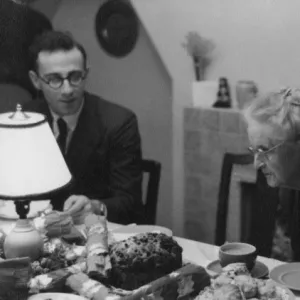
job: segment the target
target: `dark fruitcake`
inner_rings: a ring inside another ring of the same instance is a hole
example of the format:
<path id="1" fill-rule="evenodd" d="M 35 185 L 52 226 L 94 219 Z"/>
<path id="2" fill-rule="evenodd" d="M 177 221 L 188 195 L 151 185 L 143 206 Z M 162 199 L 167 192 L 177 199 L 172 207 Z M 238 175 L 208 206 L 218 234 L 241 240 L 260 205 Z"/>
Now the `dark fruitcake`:
<path id="1" fill-rule="evenodd" d="M 142 233 L 123 241 L 118 242 L 110 246 L 110 253 L 112 268 L 110 276 L 110 282 L 113 286 L 127 290 L 132 290 L 170 273 L 182 267 L 182 249 L 173 238 L 161 233 Z"/>

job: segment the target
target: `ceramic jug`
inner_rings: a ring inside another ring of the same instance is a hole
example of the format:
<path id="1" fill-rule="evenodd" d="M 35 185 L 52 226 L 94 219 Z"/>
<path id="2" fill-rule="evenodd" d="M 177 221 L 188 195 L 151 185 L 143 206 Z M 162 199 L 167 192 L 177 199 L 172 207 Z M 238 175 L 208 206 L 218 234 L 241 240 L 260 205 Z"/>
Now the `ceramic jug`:
<path id="1" fill-rule="evenodd" d="M 258 90 L 256 84 L 253 82 L 255 81 L 247 80 L 241 80 L 237 82 L 236 89 L 236 94 L 238 106 L 239 109 L 242 109 L 247 105 L 256 97 Z"/>

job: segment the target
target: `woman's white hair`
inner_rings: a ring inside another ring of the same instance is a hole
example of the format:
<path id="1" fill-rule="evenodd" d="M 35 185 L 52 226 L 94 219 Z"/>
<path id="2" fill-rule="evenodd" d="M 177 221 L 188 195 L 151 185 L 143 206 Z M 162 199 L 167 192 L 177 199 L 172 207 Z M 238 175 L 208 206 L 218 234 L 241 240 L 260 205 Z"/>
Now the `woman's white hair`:
<path id="1" fill-rule="evenodd" d="M 249 106 L 244 109 L 243 114 L 245 118 L 247 125 L 250 126 L 253 122 L 258 123 L 262 125 L 269 125 L 275 128 L 280 128 L 284 130 L 287 134 L 290 137 L 298 140 L 300 136 L 300 88 L 284 88 L 277 91 L 271 92 L 261 97 L 256 98 L 251 102 Z"/>

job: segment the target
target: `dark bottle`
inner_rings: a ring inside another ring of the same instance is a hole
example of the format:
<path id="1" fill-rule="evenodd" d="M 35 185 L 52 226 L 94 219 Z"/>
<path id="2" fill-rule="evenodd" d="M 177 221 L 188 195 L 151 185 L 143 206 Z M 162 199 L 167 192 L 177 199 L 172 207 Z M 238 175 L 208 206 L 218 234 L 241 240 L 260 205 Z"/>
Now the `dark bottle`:
<path id="1" fill-rule="evenodd" d="M 218 108 L 229 108 L 231 107 L 231 103 L 230 90 L 227 79 L 223 77 L 219 79 L 219 89 L 217 95 L 217 100 L 214 104 L 213 107 Z"/>

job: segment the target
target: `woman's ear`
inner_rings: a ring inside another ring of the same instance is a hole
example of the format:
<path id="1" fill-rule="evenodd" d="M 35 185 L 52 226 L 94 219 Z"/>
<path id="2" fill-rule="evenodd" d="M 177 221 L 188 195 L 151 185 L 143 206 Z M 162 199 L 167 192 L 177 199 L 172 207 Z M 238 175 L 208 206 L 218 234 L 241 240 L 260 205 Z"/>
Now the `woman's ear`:
<path id="1" fill-rule="evenodd" d="M 29 72 L 29 76 L 32 83 L 37 90 L 40 90 L 41 88 L 41 84 L 38 76 L 35 71 L 31 70 Z"/>

